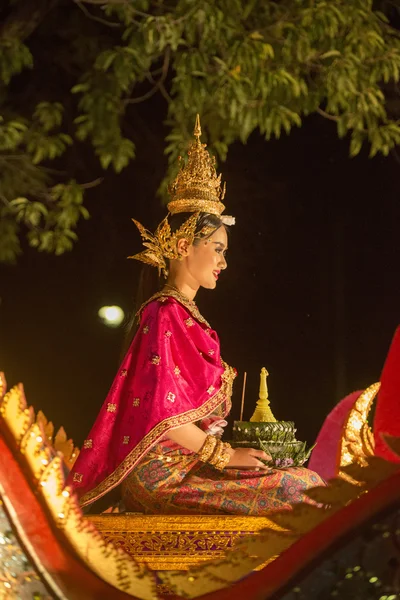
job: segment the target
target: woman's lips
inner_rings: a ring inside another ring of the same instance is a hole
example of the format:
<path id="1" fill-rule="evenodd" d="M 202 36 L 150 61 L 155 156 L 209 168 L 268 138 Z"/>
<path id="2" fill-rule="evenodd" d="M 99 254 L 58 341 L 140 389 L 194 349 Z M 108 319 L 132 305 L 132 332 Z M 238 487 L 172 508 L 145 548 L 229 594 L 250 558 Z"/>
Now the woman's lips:
<path id="1" fill-rule="evenodd" d="M 214 276 L 217 281 L 219 276 L 220 271 L 213 271 Z"/>

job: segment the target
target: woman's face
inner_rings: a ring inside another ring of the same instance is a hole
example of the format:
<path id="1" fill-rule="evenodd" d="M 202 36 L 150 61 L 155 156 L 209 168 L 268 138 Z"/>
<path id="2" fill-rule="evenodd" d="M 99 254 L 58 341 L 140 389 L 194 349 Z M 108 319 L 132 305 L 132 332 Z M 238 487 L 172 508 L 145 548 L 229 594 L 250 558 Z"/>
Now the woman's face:
<path id="1" fill-rule="evenodd" d="M 215 289 L 219 275 L 221 271 L 227 268 L 227 264 L 225 256 L 228 245 L 227 233 L 225 227 L 221 226 L 208 238 L 200 241 L 195 245 L 191 245 L 188 249 L 188 253 L 184 260 L 185 266 L 189 277 L 200 286 L 209 289 Z"/>

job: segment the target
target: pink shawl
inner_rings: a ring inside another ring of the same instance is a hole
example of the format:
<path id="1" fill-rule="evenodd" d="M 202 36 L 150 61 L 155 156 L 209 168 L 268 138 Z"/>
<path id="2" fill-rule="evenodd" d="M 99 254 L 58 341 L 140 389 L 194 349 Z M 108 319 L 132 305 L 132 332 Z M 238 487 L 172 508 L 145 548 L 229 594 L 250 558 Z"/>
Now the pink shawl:
<path id="1" fill-rule="evenodd" d="M 172 291 L 167 293 L 160 292 L 151 298 L 141 313 L 140 326 L 115 378 L 110 390 L 77 460 L 67 479 L 67 485 L 73 487 L 79 497 L 82 506 L 92 503 L 116 486 L 124 479 L 147 452 L 172 429 L 200 420 L 214 412 L 217 407 L 221 407 L 220 416 L 224 416 L 230 411 L 230 399 L 235 371 L 221 360 L 218 337 L 198 311 L 194 303 L 186 302 Z"/>

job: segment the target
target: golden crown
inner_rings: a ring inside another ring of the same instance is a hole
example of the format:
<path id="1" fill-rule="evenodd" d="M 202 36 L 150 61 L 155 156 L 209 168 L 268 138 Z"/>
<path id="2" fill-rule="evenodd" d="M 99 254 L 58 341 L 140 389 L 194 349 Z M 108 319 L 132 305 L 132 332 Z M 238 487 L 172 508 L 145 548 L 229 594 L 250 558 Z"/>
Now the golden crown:
<path id="1" fill-rule="evenodd" d="M 199 115 L 197 113 L 194 132 L 195 140 L 188 149 L 188 162 L 182 166 L 177 176 L 168 188 L 171 198 L 167 206 L 169 214 L 183 213 L 194 213 L 181 226 L 176 232 L 172 233 L 168 220 L 168 214 L 157 228 L 154 234 L 144 228 L 140 223 L 133 219 L 140 232 L 145 250 L 128 258 L 135 259 L 155 267 L 167 277 L 168 271 L 166 259 L 177 259 L 182 258 L 177 249 L 177 242 L 184 237 L 191 245 L 194 240 L 196 227 L 200 213 L 207 213 L 219 216 L 222 223 L 226 225 L 233 225 L 235 221 L 234 217 L 222 215 L 225 207 L 221 201 L 225 194 L 225 185 L 221 186 L 221 175 L 216 175 L 215 160 L 205 149 L 207 145 L 200 142 L 201 131 Z M 195 235 L 202 237 L 210 235 L 215 227 L 207 226 Z"/>
<path id="2" fill-rule="evenodd" d="M 200 142 L 201 131 L 200 118 L 197 113 L 194 131 L 195 140 L 188 149 L 188 161 L 181 168 L 175 180 L 170 184 L 168 190 L 172 200 L 166 205 L 171 214 L 186 212 L 201 212 L 219 215 L 224 211 L 225 207 L 221 201 L 225 195 L 226 186 L 221 184 L 221 174 L 217 175 L 215 167 L 215 157 L 211 157 L 204 144 Z"/>

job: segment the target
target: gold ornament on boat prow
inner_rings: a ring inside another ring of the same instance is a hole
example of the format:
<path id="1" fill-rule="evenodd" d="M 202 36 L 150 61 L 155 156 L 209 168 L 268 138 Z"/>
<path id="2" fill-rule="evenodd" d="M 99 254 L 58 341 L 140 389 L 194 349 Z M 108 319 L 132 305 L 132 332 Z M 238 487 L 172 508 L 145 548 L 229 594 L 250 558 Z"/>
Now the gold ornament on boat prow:
<path id="1" fill-rule="evenodd" d="M 39 410 L 36 417 L 36 423 L 42 428 L 46 441 L 58 452 L 62 453 L 64 462 L 69 469 L 71 469 L 76 460 L 79 455 L 80 451 L 77 447 L 75 447 L 72 439 L 68 439 L 64 429 L 62 425 L 54 436 L 54 426 L 52 422 L 47 419 L 43 412 Z"/>
<path id="2" fill-rule="evenodd" d="M 36 422 L 33 408 L 27 405 L 22 384 L 13 387 L 6 395 L 0 389 L 0 419 L 9 431 L 12 449 L 15 453 L 15 460 L 23 469 L 23 473 L 27 474 L 40 504 L 45 506 L 50 524 L 60 530 L 59 534 L 89 570 L 118 590 L 141 600 L 155 600 L 157 596 L 156 579 L 147 567 L 140 565 L 118 546 L 110 543 L 106 543 L 94 526 L 84 517 L 77 498 L 69 488 L 65 488 L 65 469 L 63 458 L 49 440 L 49 435 L 53 434 L 54 428 L 42 413 L 38 414 Z M 37 560 L 37 567 L 51 589 L 58 590 L 56 578 Z M 61 444 L 65 443 L 66 435 L 62 427 L 55 439 Z M 68 446 L 73 445 L 72 441 L 67 441 Z M 0 385 L 4 378 L 0 376 Z"/>
<path id="3" fill-rule="evenodd" d="M 260 374 L 260 379 L 259 398 L 256 404 L 255 410 L 250 420 L 252 422 L 277 422 L 277 421 L 272 412 L 270 406 L 270 402 L 268 398 L 267 376 L 269 375 L 267 368 L 263 367 Z"/>
<path id="4" fill-rule="evenodd" d="M 221 201 L 225 197 L 226 186 L 221 184 L 221 174 L 217 175 L 215 167 L 215 157 L 211 157 L 204 144 L 200 142 L 201 131 L 200 118 L 197 113 L 194 131 L 195 140 L 188 149 L 188 158 L 187 163 L 183 164 L 175 180 L 169 185 L 168 190 L 172 200 L 166 206 L 171 214 L 186 212 L 202 212 L 221 215 L 225 208 Z"/>
<path id="5" fill-rule="evenodd" d="M 340 441 L 339 454 L 339 473 L 344 478 L 350 477 L 343 470 L 343 468 L 353 464 L 358 464 L 365 467 L 368 458 L 374 455 L 375 444 L 373 434 L 368 422 L 368 416 L 381 384 L 379 382 L 370 386 L 361 393 L 350 412 L 344 424 L 342 437 Z"/>

